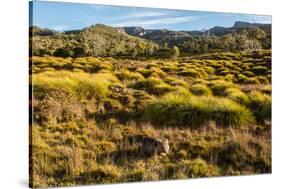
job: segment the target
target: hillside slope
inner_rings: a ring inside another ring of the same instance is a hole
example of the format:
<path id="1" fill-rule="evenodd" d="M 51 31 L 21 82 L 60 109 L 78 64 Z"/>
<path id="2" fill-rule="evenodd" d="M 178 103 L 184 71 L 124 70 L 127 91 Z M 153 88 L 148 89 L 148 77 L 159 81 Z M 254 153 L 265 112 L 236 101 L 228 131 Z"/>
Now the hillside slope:
<path id="1" fill-rule="evenodd" d="M 143 39 L 128 35 L 127 33 L 119 31 L 118 29 L 100 24 L 94 25 L 79 31 L 80 30 L 65 32 L 42 32 L 45 31 L 50 31 L 52 30 L 41 29 L 36 27 L 32 27 L 33 35 L 32 49 L 34 55 L 45 55 L 43 54 L 52 55 L 65 57 L 72 56 L 76 57 L 89 56 L 105 56 L 146 55 L 152 54 L 158 47 L 156 43 Z"/>

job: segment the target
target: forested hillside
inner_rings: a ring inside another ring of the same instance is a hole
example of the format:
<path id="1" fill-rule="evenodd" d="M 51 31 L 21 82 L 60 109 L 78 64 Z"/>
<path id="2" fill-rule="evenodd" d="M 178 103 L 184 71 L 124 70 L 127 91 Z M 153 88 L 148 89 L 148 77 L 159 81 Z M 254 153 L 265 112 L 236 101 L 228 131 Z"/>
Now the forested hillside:
<path id="1" fill-rule="evenodd" d="M 232 28 L 226 28 L 217 26 L 205 31 L 172 31 L 164 29 L 162 30 L 149 30 L 139 27 L 133 27 L 115 28 L 101 24 L 97 24 L 93 26 L 79 30 L 60 32 L 54 31 L 47 29 L 41 29 L 37 27 L 31 27 L 31 35 L 33 35 L 33 40 L 32 45 L 33 55 L 41 56 L 46 55 L 51 55 L 61 57 L 79 57 L 92 56 L 113 57 L 117 56 L 134 57 L 173 57 L 175 54 L 175 47 L 179 49 L 181 54 L 200 54 L 208 52 L 217 52 L 226 51 L 235 52 L 243 50 L 251 50 L 271 49 L 271 25 L 255 24 L 236 22 Z"/>

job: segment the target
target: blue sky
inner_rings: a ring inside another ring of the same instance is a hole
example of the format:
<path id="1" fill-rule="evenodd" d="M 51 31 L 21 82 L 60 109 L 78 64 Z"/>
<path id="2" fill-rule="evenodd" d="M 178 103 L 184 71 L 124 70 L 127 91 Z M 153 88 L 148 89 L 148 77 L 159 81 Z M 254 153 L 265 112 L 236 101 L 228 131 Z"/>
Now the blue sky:
<path id="1" fill-rule="evenodd" d="M 113 6 L 88 4 L 66 3 L 39 1 L 35 1 L 33 4 L 33 23 L 32 25 L 61 31 L 84 28 L 95 24 L 100 23 L 116 27 L 131 26 L 140 26 L 149 29 L 159 29 L 182 30 L 197 30 L 208 29 L 215 26 L 220 26 L 229 27 L 233 25 L 235 21 L 242 21 L 262 23 L 271 23 L 271 16 L 262 15 L 239 14 L 196 11 L 160 9 L 148 8 L 129 7 Z"/>

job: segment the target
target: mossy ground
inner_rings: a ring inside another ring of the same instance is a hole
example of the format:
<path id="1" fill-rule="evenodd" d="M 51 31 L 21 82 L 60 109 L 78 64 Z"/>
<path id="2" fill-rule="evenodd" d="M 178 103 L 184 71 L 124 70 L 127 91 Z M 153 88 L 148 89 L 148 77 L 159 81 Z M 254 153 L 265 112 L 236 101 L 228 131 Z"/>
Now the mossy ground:
<path id="1" fill-rule="evenodd" d="M 221 53 L 207 54 L 191 57 L 182 57 L 175 59 L 158 59 L 136 60 L 91 57 L 79 58 L 32 57 L 31 79 L 33 88 L 32 108 L 33 112 L 33 122 L 30 126 L 32 152 L 30 157 L 33 164 L 30 174 L 34 187 L 61 186 L 70 186 L 80 184 L 92 184 L 126 182 L 159 180 L 232 175 L 241 175 L 271 172 L 271 58 L 271 51 L 259 51 L 261 52 Z M 143 156 L 139 150 L 140 141 L 145 136 L 151 136 L 169 139 L 170 153 L 149 157 Z"/>

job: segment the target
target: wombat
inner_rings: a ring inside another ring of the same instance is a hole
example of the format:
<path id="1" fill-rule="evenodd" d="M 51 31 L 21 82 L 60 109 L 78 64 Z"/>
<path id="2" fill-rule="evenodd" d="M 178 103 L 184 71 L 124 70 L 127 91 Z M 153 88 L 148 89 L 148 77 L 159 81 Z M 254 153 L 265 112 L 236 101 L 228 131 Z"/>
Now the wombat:
<path id="1" fill-rule="evenodd" d="M 141 149 L 144 154 L 148 155 L 152 155 L 164 153 L 168 153 L 169 149 L 169 147 L 168 140 L 165 139 L 163 140 L 151 137 L 145 137 L 142 142 L 142 144 Z"/>

